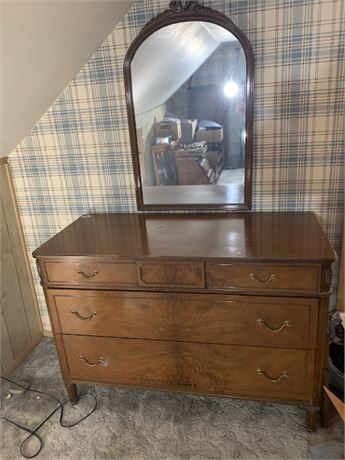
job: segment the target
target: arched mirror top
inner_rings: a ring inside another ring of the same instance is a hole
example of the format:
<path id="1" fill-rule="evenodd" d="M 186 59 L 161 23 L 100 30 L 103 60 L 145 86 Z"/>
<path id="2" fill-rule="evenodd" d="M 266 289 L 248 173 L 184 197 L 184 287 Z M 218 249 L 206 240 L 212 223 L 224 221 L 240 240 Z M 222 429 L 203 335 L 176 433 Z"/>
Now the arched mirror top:
<path id="1" fill-rule="evenodd" d="M 148 22 L 130 46 L 125 57 L 124 70 L 127 108 L 138 208 L 143 210 L 182 209 L 224 209 L 243 210 L 250 209 L 251 201 L 253 67 L 253 55 L 251 45 L 242 31 L 225 15 L 195 1 L 172 1 L 169 8 Z"/>

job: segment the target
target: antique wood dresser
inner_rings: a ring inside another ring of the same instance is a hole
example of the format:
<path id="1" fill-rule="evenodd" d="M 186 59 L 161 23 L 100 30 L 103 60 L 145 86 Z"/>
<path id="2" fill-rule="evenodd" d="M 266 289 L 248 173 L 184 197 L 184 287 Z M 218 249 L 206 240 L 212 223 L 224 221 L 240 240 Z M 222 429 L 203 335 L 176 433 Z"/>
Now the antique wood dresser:
<path id="1" fill-rule="evenodd" d="M 77 402 L 76 382 L 87 382 L 235 397 L 297 404 L 306 407 L 308 429 L 314 429 L 320 407 L 327 348 L 327 319 L 333 252 L 313 213 L 245 213 L 225 214 L 104 214 L 84 215 L 51 239 L 34 252 L 45 293 L 63 376 L 71 401 Z"/>

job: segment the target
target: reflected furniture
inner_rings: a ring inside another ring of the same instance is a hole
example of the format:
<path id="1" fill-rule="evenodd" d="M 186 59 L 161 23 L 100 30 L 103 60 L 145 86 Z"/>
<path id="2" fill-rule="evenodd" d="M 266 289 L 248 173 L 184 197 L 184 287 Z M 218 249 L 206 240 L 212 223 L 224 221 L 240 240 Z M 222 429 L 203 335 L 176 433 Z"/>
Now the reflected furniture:
<path id="1" fill-rule="evenodd" d="M 195 215 L 94 214 L 81 217 L 34 252 L 47 302 L 62 372 L 71 400 L 77 402 L 76 383 L 85 382 L 225 396 L 297 404 L 307 408 L 307 427 L 314 430 L 321 403 L 323 378 L 327 354 L 327 322 L 333 252 L 313 213 L 272 213 L 203 214 Z"/>
<path id="2" fill-rule="evenodd" d="M 245 34 L 223 14 L 194 1 L 172 1 L 169 8 L 147 23 L 131 44 L 125 56 L 124 75 L 130 138 L 138 208 L 142 210 L 191 209 L 248 210 L 251 205 L 252 138 L 253 126 L 252 114 L 254 61 L 252 48 Z M 196 155 L 196 144 L 204 142 L 204 152 Z M 233 179 L 232 172 L 242 180 Z"/>

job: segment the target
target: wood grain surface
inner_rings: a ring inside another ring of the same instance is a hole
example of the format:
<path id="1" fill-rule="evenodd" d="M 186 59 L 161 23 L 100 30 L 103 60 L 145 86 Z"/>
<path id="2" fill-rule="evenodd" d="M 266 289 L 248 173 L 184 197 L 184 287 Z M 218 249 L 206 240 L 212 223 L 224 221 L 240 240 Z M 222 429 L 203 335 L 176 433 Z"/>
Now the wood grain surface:
<path id="1" fill-rule="evenodd" d="M 34 254 L 38 259 L 62 371 L 68 394 L 77 402 L 76 382 L 100 383 L 287 402 L 304 403 L 307 407 L 307 429 L 315 430 L 318 412 L 321 407 L 327 349 L 327 311 L 334 253 L 313 213 L 246 213 L 235 214 L 191 214 L 187 215 L 99 214 L 83 216 L 39 248 Z"/>
<path id="2" fill-rule="evenodd" d="M 258 290 L 290 290 L 319 291 L 319 267 L 316 265 L 313 266 L 265 264 L 258 264 L 248 263 L 244 264 L 234 263 L 230 264 L 226 263 L 208 263 L 205 268 L 206 270 L 206 281 L 207 287 L 224 289 L 225 288 L 244 288 Z"/>
<path id="3" fill-rule="evenodd" d="M 135 382 L 145 385 L 151 384 L 158 388 L 166 385 L 206 387 L 211 391 L 217 391 L 225 394 L 233 392 L 256 395 L 279 395 L 282 400 L 293 398 L 307 400 L 311 398 L 313 365 L 312 361 L 313 351 L 229 346 L 227 345 L 199 344 L 179 342 L 77 336 L 67 335 L 63 337 L 71 378 L 102 382 L 129 384 Z M 268 379 L 279 379 L 285 371 L 288 376 L 274 383 Z M 266 375 L 258 375 L 258 370 L 263 371 Z M 91 367 L 99 361 L 98 365 Z"/>
<path id="4" fill-rule="evenodd" d="M 45 262 L 44 266 L 47 280 L 50 283 L 77 284 L 107 284 L 138 285 L 137 274 L 137 268 L 135 263 L 109 263 L 93 260 L 94 261 L 62 262 Z"/>
<path id="5" fill-rule="evenodd" d="M 265 262 L 272 261 L 312 261 L 334 261 L 335 255 L 314 214 L 309 212 L 298 212 L 256 213 L 245 212 L 230 214 L 202 214 L 198 215 L 188 214 L 160 215 L 131 213 L 133 214 L 95 214 L 80 218 L 44 244 L 34 252 L 34 256 L 81 257 L 91 256 L 95 257 L 130 258 L 176 258 L 228 259 L 243 260 L 260 259 Z"/>
<path id="6" fill-rule="evenodd" d="M 59 319 L 59 333 L 70 334 L 121 337 L 223 344 L 231 344 L 249 346 L 262 346 L 284 348 L 314 348 L 316 339 L 317 311 L 318 299 L 296 299 L 260 297 L 176 294 L 166 293 L 138 293 L 103 291 L 69 291 L 49 290 L 49 296 Z M 284 328 L 284 321 L 290 321 L 290 326 Z"/>

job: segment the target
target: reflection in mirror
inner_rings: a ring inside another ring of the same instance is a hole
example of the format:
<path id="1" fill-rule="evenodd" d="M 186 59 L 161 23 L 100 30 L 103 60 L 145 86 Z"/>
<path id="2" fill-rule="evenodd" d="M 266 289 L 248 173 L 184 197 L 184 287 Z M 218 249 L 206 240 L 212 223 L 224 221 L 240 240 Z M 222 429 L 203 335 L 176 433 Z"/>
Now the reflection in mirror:
<path id="1" fill-rule="evenodd" d="M 226 29 L 216 24 L 200 21 L 188 21 L 173 24 L 162 28 L 147 37 L 139 47 L 131 62 L 132 87 L 141 180 L 144 204 L 157 204 L 157 195 L 161 204 L 240 204 L 244 202 L 246 125 L 246 90 L 247 74 L 245 53 L 239 40 Z"/>

